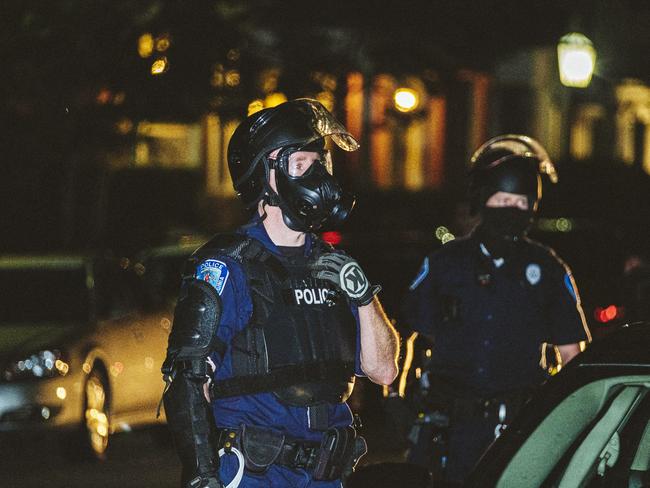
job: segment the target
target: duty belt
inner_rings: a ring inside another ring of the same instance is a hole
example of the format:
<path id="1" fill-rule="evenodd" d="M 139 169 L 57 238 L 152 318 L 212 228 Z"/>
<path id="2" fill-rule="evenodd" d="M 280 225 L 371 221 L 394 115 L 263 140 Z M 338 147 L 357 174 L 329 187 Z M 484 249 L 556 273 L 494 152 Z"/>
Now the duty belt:
<path id="1" fill-rule="evenodd" d="M 334 480 L 351 473 L 358 460 L 366 453 L 367 447 L 363 437 L 357 436 L 355 430 L 351 427 L 332 428 L 325 432 L 321 441 L 317 442 L 289 439 L 284 435 L 267 428 L 243 425 L 237 429 L 219 429 L 218 447 L 228 453 L 234 448 L 238 449 L 244 457 L 246 470 L 256 473 L 264 473 L 272 463 L 295 469 L 304 469 L 312 472 L 313 480 Z"/>

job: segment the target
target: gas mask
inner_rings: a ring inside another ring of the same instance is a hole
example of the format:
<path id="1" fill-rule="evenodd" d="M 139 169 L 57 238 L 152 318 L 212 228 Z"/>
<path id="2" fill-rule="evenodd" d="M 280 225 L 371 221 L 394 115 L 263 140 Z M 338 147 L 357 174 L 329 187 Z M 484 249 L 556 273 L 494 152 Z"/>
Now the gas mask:
<path id="1" fill-rule="evenodd" d="M 332 172 L 332 164 L 330 152 L 323 149 L 323 139 L 304 146 L 290 146 L 282 148 L 274 161 L 270 160 L 272 166 L 275 170 L 275 179 L 278 193 L 271 198 L 271 204 L 276 204 L 282 209 L 284 223 L 293 230 L 304 232 L 317 230 L 325 226 L 337 226 L 347 218 L 355 203 L 355 196 L 344 192 Z"/>

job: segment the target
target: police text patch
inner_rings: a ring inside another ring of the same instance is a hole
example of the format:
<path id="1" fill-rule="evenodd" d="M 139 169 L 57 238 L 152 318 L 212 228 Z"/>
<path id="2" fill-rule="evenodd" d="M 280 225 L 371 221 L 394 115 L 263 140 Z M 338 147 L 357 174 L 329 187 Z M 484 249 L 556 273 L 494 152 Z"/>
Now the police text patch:
<path id="1" fill-rule="evenodd" d="M 228 279 L 229 275 L 229 271 L 227 265 L 221 261 L 213 259 L 209 259 L 204 261 L 198 266 L 196 274 L 196 279 L 210 283 L 215 289 L 219 295 L 221 295 Z"/>

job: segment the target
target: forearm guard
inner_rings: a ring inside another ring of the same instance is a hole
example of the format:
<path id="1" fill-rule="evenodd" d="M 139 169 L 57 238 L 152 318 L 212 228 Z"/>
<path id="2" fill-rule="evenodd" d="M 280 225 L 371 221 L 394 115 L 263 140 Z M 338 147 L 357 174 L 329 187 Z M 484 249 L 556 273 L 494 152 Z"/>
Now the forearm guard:
<path id="1" fill-rule="evenodd" d="M 173 437 L 175 447 L 182 464 L 182 488 L 219 487 L 217 442 L 215 422 L 211 408 L 204 394 L 204 385 L 209 377 L 207 358 L 215 348 L 218 341 L 216 335 L 221 313 L 220 298 L 214 289 L 207 283 L 191 278 L 184 281 L 175 311 L 173 327 L 170 334 L 167 355 L 162 368 L 163 377 L 167 385 L 163 398 L 168 425 Z"/>
<path id="2" fill-rule="evenodd" d="M 218 487 L 219 476 L 218 471 L 219 467 L 217 443 L 217 434 L 213 414 L 203 392 L 203 383 L 182 373 L 177 373 L 163 398 L 168 424 L 173 437 L 175 448 L 182 464 L 182 487 L 186 488 L 203 487 Z"/>

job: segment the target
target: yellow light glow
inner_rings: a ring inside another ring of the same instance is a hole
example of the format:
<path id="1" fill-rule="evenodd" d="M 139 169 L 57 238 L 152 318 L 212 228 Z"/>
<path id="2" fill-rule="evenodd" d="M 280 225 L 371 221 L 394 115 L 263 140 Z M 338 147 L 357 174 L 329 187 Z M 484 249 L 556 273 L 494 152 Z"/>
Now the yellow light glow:
<path id="1" fill-rule="evenodd" d="M 414 90 L 409 88 L 398 88 L 394 93 L 394 104 L 396 109 L 401 112 L 410 112 L 414 110 L 418 107 L 419 103 L 419 97 L 418 93 Z"/>
<path id="2" fill-rule="evenodd" d="M 225 82 L 227 86 L 234 87 L 240 84 L 240 75 L 239 71 L 235 70 L 229 70 L 225 75 Z"/>
<path id="3" fill-rule="evenodd" d="M 165 317 L 166 318 L 161 319 L 161 323 L 160 321 L 161 327 L 165 330 L 170 330 L 171 324 L 171 323 L 170 319 Z"/>
<path id="4" fill-rule="evenodd" d="M 264 100 L 264 106 L 268 108 L 270 107 L 274 107 L 283 103 L 287 101 L 287 98 L 285 94 L 280 92 L 273 92 L 266 96 Z"/>
<path id="5" fill-rule="evenodd" d="M 166 72 L 169 68 L 169 64 L 167 58 L 163 56 L 163 57 L 157 59 L 152 63 L 151 68 L 151 74 L 154 76 L 160 75 Z"/>
<path id="6" fill-rule="evenodd" d="M 260 99 L 255 99 L 248 104 L 248 108 L 247 115 L 249 116 L 263 109 L 264 107 L 264 101 Z"/>
<path id="7" fill-rule="evenodd" d="M 146 58 L 152 55 L 154 47 L 154 41 L 153 36 L 149 33 L 145 33 L 139 37 L 138 42 L 138 53 L 142 58 Z"/>
<path id="8" fill-rule="evenodd" d="M 455 239 L 455 236 L 451 233 L 445 233 L 441 239 L 442 244 L 446 244 L 446 243 L 451 241 Z"/>
<path id="9" fill-rule="evenodd" d="M 59 399 L 64 400 L 67 396 L 67 392 L 65 388 L 63 387 L 57 387 L 56 391 L 56 395 Z"/>
<path id="10" fill-rule="evenodd" d="M 329 111 L 331 112 L 334 110 L 335 98 L 334 94 L 330 91 L 327 90 L 320 92 L 316 95 L 316 99 Z"/>
<path id="11" fill-rule="evenodd" d="M 82 370 L 87 374 L 89 374 L 91 370 L 91 366 L 89 363 L 85 362 L 82 367 Z"/>
<path id="12" fill-rule="evenodd" d="M 571 87 L 583 88 L 589 85 L 594 71 L 596 58 L 596 52 L 591 41 L 587 37 L 582 34 L 574 32 L 566 35 L 561 38 L 557 46 L 558 58 L 558 64 L 561 83 L 566 86 Z"/>
<path id="13" fill-rule="evenodd" d="M 449 232 L 449 231 L 446 227 L 442 226 L 440 226 L 436 228 L 435 235 L 438 240 L 441 240 L 443 236 Z"/>
<path id="14" fill-rule="evenodd" d="M 55 362 L 55 367 L 63 377 L 64 376 L 66 375 L 69 369 L 69 365 L 63 361 L 59 359 L 58 358 Z M 85 367 L 85 363 L 84 366 Z M 85 372 L 85 368 L 84 369 Z"/>
<path id="15" fill-rule="evenodd" d="M 157 51 L 162 52 L 166 51 L 170 46 L 171 42 L 170 38 L 168 34 L 163 34 L 156 39 L 155 43 L 155 47 Z"/>

